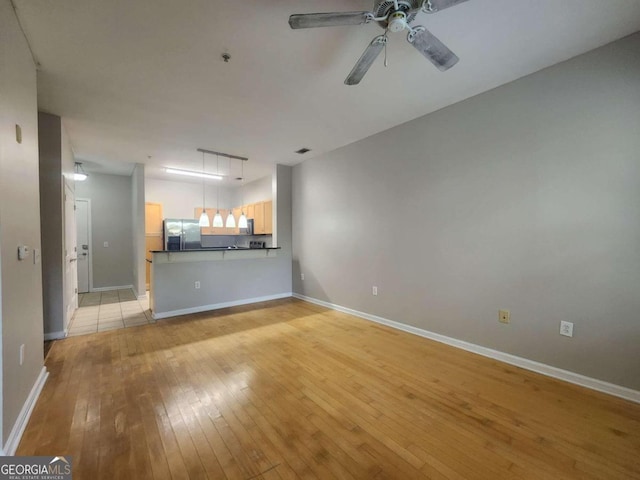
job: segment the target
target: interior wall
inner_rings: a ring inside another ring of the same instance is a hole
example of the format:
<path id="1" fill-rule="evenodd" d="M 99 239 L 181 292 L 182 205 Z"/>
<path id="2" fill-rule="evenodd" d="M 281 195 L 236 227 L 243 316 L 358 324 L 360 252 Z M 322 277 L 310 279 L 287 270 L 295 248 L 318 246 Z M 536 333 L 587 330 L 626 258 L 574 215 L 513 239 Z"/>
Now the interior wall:
<path id="1" fill-rule="evenodd" d="M 42 260 L 44 334 L 50 334 L 64 330 L 64 221 L 64 213 L 62 167 L 62 160 L 61 156 L 62 148 L 61 121 L 60 117 L 39 111 L 38 121 L 39 171 L 41 240 L 42 248 L 41 256 Z"/>
<path id="2" fill-rule="evenodd" d="M 163 218 L 194 218 L 196 208 L 202 207 L 203 197 L 202 183 L 192 182 L 169 181 L 150 178 L 145 178 L 145 202 L 163 204 Z M 215 207 L 217 202 L 216 183 L 205 183 L 205 204 L 207 208 Z M 231 189 L 221 187 L 219 194 L 219 208 L 228 208 L 233 206 L 234 195 Z"/>
<path id="3" fill-rule="evenodd" d="M 640 279 L 640 81 L 640 33 L 294 167 L 293 184 L 294 292 L 613 383 L 640 391 L 639 343 Z M 560 320 L 574 322 L 574 338 L 559 336 Z M 498 322 L 498 308 L 511 310 L 511 325 Z M 372 296 L 372 286 L 378 286 L 378 296 Z"/>
<path id="4" fill-rule="evenodd" d="M 66 287 L 69 282 L 75 283 L 75 278 L 68 278 L 65 262 L 66 258 L 64 200 L 64 177 L 67 177 L 70 188 L 75 188 L 72 176 L 74 164 L 73 154 L 68 137 L 60 117 L 48 113 L 38 112 L 39 173 L 41 243 L 42 247 L 43 303 L 44 329 L 45 335 L 58 337 L 64 334 L 66 313 L 69 306 L 65 297 Z M 78 305 L 70 305 L 71 310 L 75 309 Z"/>
<path id="5" fill-rule="evenodd" d="M 87 198 L 91 200 L 91 208 L 92 268 L 93 274 L 92 289 L 132 286 L 134 281 L 132 272 L 133 258 L 132 226 L 133 222 L 132 192 L 131 177 L 126 176 L 91 173 L 86 181 L 76 183 L 76 198 Z M 104 246 L 106 241 L 108 246 Z"/>
<path id="6" fill-rule="evenodd" d="M 269 175 L 245 184 L 243 187 L 233 189 L 233 206 L 245 205 L 264 201 L 273 200 L 272 188 L 273 176 Z"/>
<path id="7" fill-rule="evenodd" d="M 132 199 L 132 237 L 133 245 L 132 249 L 133 259 L 133 266 L 132 270 L 133 280 L 133 287 L 137 296 L 141 297 L 146 295 L 145 242 L 145 201 L 144 178 L 144 164 L 136 164 L 131 177 Z"/>
<path id="8" fill-rule="evenodd" d="M 34 258 L 34 249 L 40 249 L 40 220 L 38 162 L 38 145 L 36 69 L 10 2 L 6 0 L 0 0 L 0 238 L 1 336 L 1 360 L 2 442 L 4 446 L 23 406 L 43 367 L 43 309 L 41 263 Z M 28 245 L 30 253 L 26 259 L 18 261 L 18 245 Z M 16 136 L 16 124 L 22 128 L 22 142 L 18 142 Z M 19 351 L 24 344 L 24 362 L 20 366 Z"/>

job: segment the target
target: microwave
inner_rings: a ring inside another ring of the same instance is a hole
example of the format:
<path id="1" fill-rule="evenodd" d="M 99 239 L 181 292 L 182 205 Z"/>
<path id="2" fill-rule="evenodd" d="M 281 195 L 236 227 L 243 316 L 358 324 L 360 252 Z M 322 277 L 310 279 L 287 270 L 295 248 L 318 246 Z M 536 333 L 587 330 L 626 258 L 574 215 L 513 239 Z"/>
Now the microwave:
<path id="1" fill-rule="evenodd" d="M 254 229 L 254 220 L 252 219 L 247 219 L 247 228 L 243 228 L 239 229 L 239 233 L 242 234 L 249 235 L 253 235 Z"/>

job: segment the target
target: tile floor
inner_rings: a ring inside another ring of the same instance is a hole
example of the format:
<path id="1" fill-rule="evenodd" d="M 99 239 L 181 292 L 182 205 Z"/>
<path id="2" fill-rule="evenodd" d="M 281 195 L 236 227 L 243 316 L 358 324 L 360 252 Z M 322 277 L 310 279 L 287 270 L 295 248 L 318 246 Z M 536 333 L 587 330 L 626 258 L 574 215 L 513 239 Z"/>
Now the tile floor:
<path id="1" fill-rule="evenodd" d="M 79 294 L 79 306 L 70 324 L 68 335 L 74 336 L 146 324 L 155 323 L 149 310 L 148 298 L 139 301 L 131 289 Z"/>

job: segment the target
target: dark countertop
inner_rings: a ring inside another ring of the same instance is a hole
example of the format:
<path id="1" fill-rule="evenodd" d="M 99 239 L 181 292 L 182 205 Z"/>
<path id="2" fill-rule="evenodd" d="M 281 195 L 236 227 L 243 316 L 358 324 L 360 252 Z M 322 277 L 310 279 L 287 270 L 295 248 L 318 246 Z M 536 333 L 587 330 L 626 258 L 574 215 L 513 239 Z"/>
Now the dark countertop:
<path id="1" fill-rule="evenodd" d="M 239 247 L 235 248 L 225 247 L 207 247 L 198 249 L 178 250 L 152 250 L 151 253 L 171 253 L 194 252 L 219 251 L 227 251 L 262 250 L 272 250 L 281 249 L 281 247 L 271 247 L 259 248 Z"/>

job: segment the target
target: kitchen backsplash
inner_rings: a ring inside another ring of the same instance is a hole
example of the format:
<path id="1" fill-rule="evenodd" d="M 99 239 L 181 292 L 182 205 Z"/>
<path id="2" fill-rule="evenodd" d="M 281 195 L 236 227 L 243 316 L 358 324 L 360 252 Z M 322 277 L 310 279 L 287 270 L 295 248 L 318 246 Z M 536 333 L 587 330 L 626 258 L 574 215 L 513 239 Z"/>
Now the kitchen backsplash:
<path id="1" fill-rule="evenodd" d="M 249 241 L 262 241 L 266 243 L 266 247 L 272 247 L 272 235 L 258 235 L 254 236 L 250 235 L 202 235 L 201 242 L 203 248 L 235 246 L 244 247 L 249 247 Z"/>

